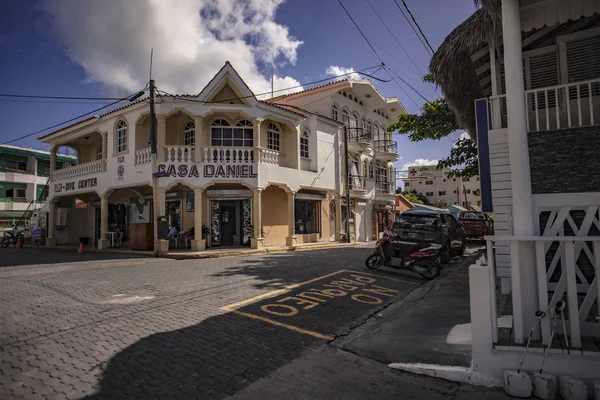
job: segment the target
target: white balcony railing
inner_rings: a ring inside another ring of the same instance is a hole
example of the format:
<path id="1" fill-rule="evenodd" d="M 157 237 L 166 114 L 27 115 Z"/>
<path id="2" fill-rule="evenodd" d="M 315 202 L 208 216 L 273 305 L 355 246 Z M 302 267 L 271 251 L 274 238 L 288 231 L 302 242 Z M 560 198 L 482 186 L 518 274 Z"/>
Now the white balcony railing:
<path id="1" fill-rule="evenodd" d="M 145 165 L 151 163 L 151 151 L 150 147 L 145 149 L 135 151 L 135 166 Z"/>
<path id="2" fill-rule="evenodd" d="M 525 91 L 526 103 L 526 123 L 528 132 L 557 130 L 562 129 L 597 125 L 600 121 L 600 79 L 591 80 L 529 90 Z M 507 128 L 507 102 L 506 95 L 488 97 L 488 126 L 490 130 Z"/>
<path id="3" fill-rule="evenodd" d="M 189 163 L 193 161 L 193 157 L 192 155 L 194 151 L 194 147 L 190 146 L 176 146 L 172 145 L 174 146 L 169 146 L 165 147 L 165 161 L 168 163 Z"/>
<path id="4" fill-rule="evenodd" d="M 494 343 L 498 343 L 498 326 L 495 285 L 496 279 L 494 259 L 493 242 L 509 242 L 511 257 L 512 302 L 514 339 L 517 344 L 524 344 L 535 323 L 535 316 L 525 313 L 524 309 L 533 305 L 524 300 L 534 294 L 537 301 L 534 311 L 542 311 L 546 316 L 539 321 L 542 344 L 548 347 L 552 342 L 551 325 L 554 318 L 552 311 L 560 300 L 565 304 L 564 310 L 555 318 L 564 320 L 556 325 L 556 334 L 563 334 L 563 328 L 558 326 L 564 322 L 568 338 L 568 347 L 572 349 L 581 349 L 582 336 L 598 336 L 600 332 L 600 323 L 597 304 L 600 300 L 600 236 L 545 236 L 527 237 L 505 236 L 486 236 L 489 273 L 490 313 L 490 319 L 492 323 L 492 335 Z M 519 254 L 527 248 L 535 257 L 534 265 L 520 262 Z M 534 273 L 537 279 L 528 281 L 522 276 Z"/>
<path id="5" fill-rule="evenodd" d="M 279 152 L 274 150 L 266 149 L 260 149 L 260 162 L 266 164 L 279 166 Z"/>
<path id="6" fill-rule="evenodd" d="M 203 161 L 206 163 L 241 164 L 254 164 L 257 159 L 255 155 L 255 151 L 253 148 L 245 147 L 211 147 L 203 149 Z"/>
<path id="7" fill-rule="evenodd" d="M 98 160 L 92 162 L 81 164 L 74 166 L 53 171 L 51 174 L 51 181 L 58 181 L 66 179 L 70 179 L 79 177 L 99 174 L 105 172 L 106 168 L 106 160 Z"/>

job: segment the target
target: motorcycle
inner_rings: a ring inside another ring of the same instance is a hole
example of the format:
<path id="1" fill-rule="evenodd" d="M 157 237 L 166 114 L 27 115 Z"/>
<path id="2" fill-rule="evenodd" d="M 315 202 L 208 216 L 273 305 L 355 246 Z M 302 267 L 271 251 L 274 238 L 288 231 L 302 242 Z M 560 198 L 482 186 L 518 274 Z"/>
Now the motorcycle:
<path id="1" fill-rule="evenodd" d="M 376 269 L 383 266 L 395 269 L 405 269 L 419 274 L 425 278 L 430 280 L 435 278 L 440 275 L 441 271 L 440 255 L 441 245 L 432 243 L 415 243 L 396 240 L 395 235 L 386 228 L 381 239 L 378 240 L 372 254 L 366 259 L 365 264 L 369 269 Z"/>
<path id="2" fill-rule="evenodd" d="M 18 230 L 15 229 L 14 231 L 5 231 L 2 239 L 0 243 L 1 248 L 7 248 L 10 244 L 14 244 L 16 246 L 20 238 L 22 244 L 23 238 L 23 233 Z"/>

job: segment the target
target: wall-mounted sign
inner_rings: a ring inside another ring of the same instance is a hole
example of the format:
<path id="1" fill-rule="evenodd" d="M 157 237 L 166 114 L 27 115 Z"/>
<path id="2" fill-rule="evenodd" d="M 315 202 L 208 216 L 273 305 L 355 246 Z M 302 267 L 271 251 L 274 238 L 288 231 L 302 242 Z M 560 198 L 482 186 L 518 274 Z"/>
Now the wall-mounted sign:
<path id="1" fill-rule="evenodd" d="M 204 177 L 209 178 L 256 178 L 257 174 L 254 165 L 216 165 L 208 164 L 204 166 L 203 173 Z"/>
<path id="2" fill-rule="evenodd" d="M 85 179 L 77 181 L 77 186 L 75 182 L 57 183 L 54 184 L 54 192 L 56 193 L 72 191 L 77 188 L 79 190 L 93 188 L 97 186 L 97 178 L 88 178 L 90 179 Z"/>
<path id="3" fill-rule="evenodd" d="M 117 163 L 123 163 L 125 160 L 126 159 L 122 156 L 119 156 L 117 159 Z"/>
<path id="4" fill-rule="evenodd" d="M 257 174 L 255 165 L 229 165 L 207 164 L 203 166 L 203 177 L 208 178 L 256 178 Z M 195 164 L 190 165 L 184 164 L 179 165 L 169 164 L 158 164 L 158 173 L 161 176 L 197 178 L 200 177 L 198 166 Z"/>
<path id="5" fill-rule="evenodd" d="M 117 171 L 117 176 L 118 180 L 122 180 L 124 177 L 124 172 L 125 168 L 123 164 L 119 165 L 118 164 Z"/>
<path id="6" fill-rule="evenodd" d="M 432 165 L 430 166 L 412 166 L 408 168 L 408 176 L 411 177 L 415 177 L 423 175 L 428 175 L 431 173 L 436 171 L 437 167 L 438 166 Z"/>

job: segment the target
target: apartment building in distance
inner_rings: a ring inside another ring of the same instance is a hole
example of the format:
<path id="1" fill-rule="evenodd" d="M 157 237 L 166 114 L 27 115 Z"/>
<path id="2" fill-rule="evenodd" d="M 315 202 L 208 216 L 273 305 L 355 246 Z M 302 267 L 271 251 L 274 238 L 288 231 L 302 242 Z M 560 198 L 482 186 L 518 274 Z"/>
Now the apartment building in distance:
<path id="1" fill-rule="evenodd" d="M 26 210 L 32 211 L 41 208 L 48 195 L 46 186 L 50 172 L 50 152 L 43 151 L 7 145 L 0 145 L 0 230 L 9 229 L 18 223 Z M 76 158 L 71 156 L 63 155 L 57 155 L 57 168 L 67 167 L 75 164 Z M 27 221 L 23 220 L 21 225 L 25 225 Z"/>
<path id="2" fill-rule="evenodd" d="M 480 186 L 479 176 L 475 176 L 470 178 L 449 177 L 449 169 L 438 170 L 435 166 L 409 166 L 407 177 L 403 178 L 404 186 L 406 191 L 415 191 L 424 195 L 430 203 L 439 207 L 446 207 L 453 204 L 458 204 L 464 207 L 470 206 L 481 206 L 481 199 Z"/>

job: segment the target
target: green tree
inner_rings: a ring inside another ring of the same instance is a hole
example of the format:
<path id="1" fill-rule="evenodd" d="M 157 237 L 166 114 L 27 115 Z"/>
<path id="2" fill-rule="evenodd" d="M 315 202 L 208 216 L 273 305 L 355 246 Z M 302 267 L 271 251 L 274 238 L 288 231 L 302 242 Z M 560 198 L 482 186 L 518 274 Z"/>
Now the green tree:
<path id="1" fill-rule="evenodd" d="M 421 114 L 404 114 L 400 116 L 398 121 L 387 127 L 390 132 L 397 131 L 401 134 L 406 134 L 412 142 L 427 140 L 440 140 L 461 128 L 456 117 L 447 102 L 444 98 L 439 98 L 422 105 Z M 450 176 L 470 177 L 478 174 L 478 156 L 476 143 L 470 138 L 464 138 L 459 139 L 451 149 L 448 157 L 439 161 L 438 169 L 450 168 Z M 435 83 L 435 78 L 430 73 L 424 77 L 424 81 Z"/>
<path id="2" fill-rule="evenodd" d="M 473 194 L 474 195 L 480 197 L 481 195 L 481 191 L 480 189 L 476 189 L 472 192 Z"/>
<path id="3" fill-rule="evenodd" d="M 409 192 L 405 192 L 404 194 L 403 192 L 404 197 L 409 201 L 414 204 L 424 204 L 422 200 L 420 199 L 419 198 L 416 193 Z"/>

